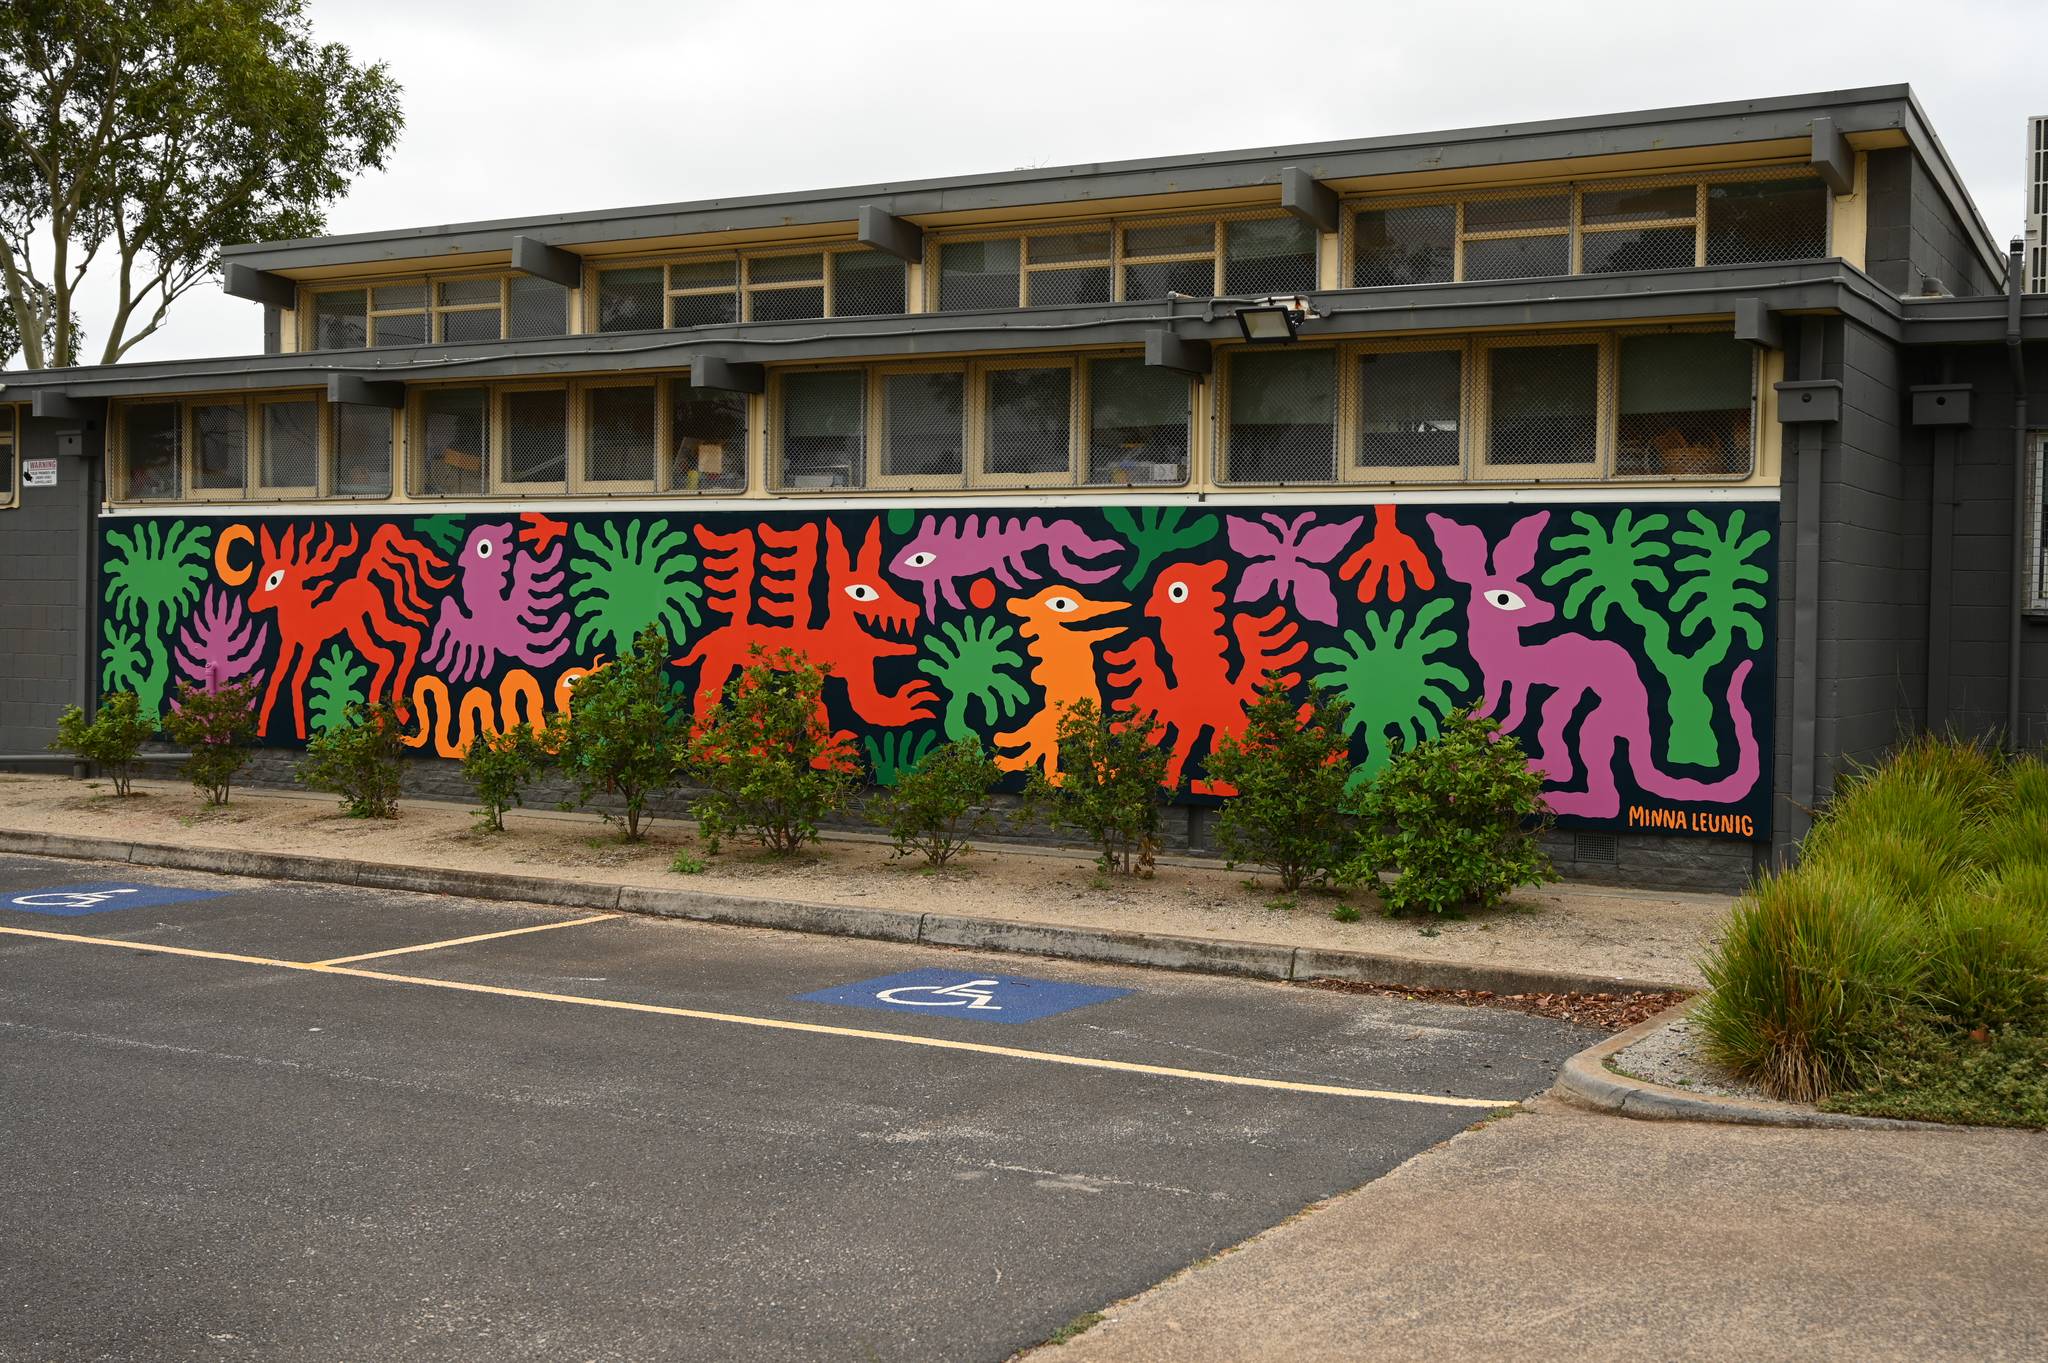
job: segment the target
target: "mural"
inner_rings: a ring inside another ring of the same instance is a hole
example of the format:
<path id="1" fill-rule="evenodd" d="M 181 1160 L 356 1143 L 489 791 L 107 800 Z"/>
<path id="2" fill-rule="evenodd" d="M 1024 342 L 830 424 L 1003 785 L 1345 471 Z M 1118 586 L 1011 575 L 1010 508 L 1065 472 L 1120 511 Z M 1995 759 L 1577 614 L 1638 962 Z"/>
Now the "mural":
<path id="1" fill-rule="evenodd" d="M 544 513 L 275 517 L 122 516 L 103 521 L 101 679 L 161 714 L 176 681 L 259 680 L 265 741 L 295 744 L 338 723 L 351 701 L 392 700 L 416 750 L 458 757 L 480 733 L 561 722 L 579 678 L 619 654 L 650 620 L 669 635 L 678 691 L 702 714 L 754 649 L 792 648 L 833 665 L 826 700 L 835 726 L 866 753 L 874 780 L 887 785 L 940 742 L 979 734 L 1007 773 L 1057 772 L 1057 714 L 1081 698 L 1154 716 L 1182 799 L 1228 798 L 1202 767 L 1218 736 L 1237 732 L 1266 679 L 1326 687 L 1346 699 L 1363 781 L 1399 746 L 1429 739 L 1452 708 L 1473 703 L 1522 738 L 1566 824 L 1752 837 L 1768 835 L 1777 513 L 1774 503 L 1555 504 L 1544 506 L 1445 503 L 1336 507 L 1106 506 L 1024 515 L 887 510 Z"/>

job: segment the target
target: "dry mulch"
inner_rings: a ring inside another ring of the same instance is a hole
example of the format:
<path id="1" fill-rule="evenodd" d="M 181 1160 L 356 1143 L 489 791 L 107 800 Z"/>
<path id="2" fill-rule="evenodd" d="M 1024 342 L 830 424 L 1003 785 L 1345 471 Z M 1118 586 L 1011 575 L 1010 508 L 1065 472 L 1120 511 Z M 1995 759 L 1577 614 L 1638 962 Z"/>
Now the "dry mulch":
<path id="1" fill-rule="evenodd" d="M 1691 997 L 1686 991 L 1606 993 L 1541 993 L 1499 994 L 1493 991 L 1409 986 L 1326 979 L 1303 980 L 1303 986 L 1339 992 L 1374 995 L 1474 1007 L 1498 1007 L 1615 1032 L 1631 1027 Z"/>

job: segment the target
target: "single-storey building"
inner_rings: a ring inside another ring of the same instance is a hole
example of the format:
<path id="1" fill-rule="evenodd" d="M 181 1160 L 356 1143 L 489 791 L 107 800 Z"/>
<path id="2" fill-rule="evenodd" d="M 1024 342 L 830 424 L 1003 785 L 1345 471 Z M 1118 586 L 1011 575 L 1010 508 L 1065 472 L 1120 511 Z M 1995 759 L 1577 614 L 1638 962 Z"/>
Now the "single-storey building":
<path id="1" fill-rule="evenodd" d="M 258 678 L 265 740 L 296 745 L 364 697 L 398 702 L 422 758 L 457 756 L 477 733 L 560 714 L 575 681 L 656 621 L 670 637 L 679 691 L 703 707 L 757 644 L 830 661 L 829 706 L 882 782 L 945 739 L 978 734 L 1013 774 L 1054 764 L 1057 714 L 1079 699 L 1156 715 L 1170 748 L 1179 836 L 1199 846 L 1218 798 L 1203 757 L 1272 675 L 1349 700 L 1357 754 L 1369 769 L 1467 703 L 1499 716 L 1544 766 L 1566 872 L 1728 885 L 1794 844 L 1844 768 L 1923 728 L 2048 742 L 2048 587 L 2042 561 L 2042 430 L 2048 430 L 2048 298 L 2021 293 L 2016 252 L 1989 233 L 1909 88 L 1894 86 L 1450 131 L 269 242 L 224 253 L 225 288 L 261 307 L 261 354 L 0 374 L 0 756 L 42 751 L 62 708 L 118 687 L 160 710 L 181 683 Z"/>

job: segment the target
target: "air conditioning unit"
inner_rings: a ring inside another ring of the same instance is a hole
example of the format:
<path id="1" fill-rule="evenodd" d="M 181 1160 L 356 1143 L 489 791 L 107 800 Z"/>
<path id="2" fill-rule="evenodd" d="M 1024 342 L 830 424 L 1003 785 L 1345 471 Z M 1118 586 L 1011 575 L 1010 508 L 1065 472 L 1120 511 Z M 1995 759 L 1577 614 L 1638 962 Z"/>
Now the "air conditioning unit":
<path id="1" fill-rule="evenodd" d="M 2048 292 L 2048 115 L 2030 117 L 2028 128 L 2028 151 L 2026 175 L 2027 195 L 2023 287 L 2029 293 Z"/>

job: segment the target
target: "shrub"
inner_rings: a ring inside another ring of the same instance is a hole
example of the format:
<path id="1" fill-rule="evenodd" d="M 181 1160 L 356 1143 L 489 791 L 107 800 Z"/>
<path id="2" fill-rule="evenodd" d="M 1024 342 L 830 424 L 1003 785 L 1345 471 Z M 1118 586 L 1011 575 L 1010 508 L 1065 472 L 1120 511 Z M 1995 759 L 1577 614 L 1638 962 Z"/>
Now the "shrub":
<path id="1" fill-rule="evenodd" d="M 704 789 L 690 806 L 708 850 L 715 855 L 725 838 L 744 835 L 782 856 L 817 838 L 817 821 L 845 803 L 859 778 L 845 737 L 832 731 L 822 697 L 827 670 L 787 647 L 767 655 L 755 647 L 756 660 L 729 683 L 717 708 L 687 745 L 685 767 L 692 781 Z"/>
<path id="2" fill-rule="evenodd" d="M 1913 940 L 1917 915 L 1883 892 L 1882 883 L 1846 868 L 1804 867 L 1761 880 L 1734 908 L 1717 951 L 1702 966 L 1713 992 L 1692 1014 L 1712 1058 L 1783 1099 L 1811 1101 L 1843 1084 L 1859 1054 L 1902 1015 L 1920 988 L 1924 961 Z"/>
<path id="3" fill-rule="evenodd" d="M 1154 868 L 1167 755 L 1159 745 L 1158 723 L 1153 717 L 1128 710 L 1105 716 L 1091 700 L 1083 699 L 1062 710 L 1056 730 L 1060 780 L 1056 785 L 1035 769 L 1027 782 L 1026 807 L 1045 811 L 1053 827 L 1077 830 L 1099 849 L 1098 865 L 1102 871 L 1151 876 Z"/>
<path id="4" fill-rule="evenodd" d="M 522 722 L 500 733 L 480 732 L 462 757 L 462 773 L 483 807 L 476 813 L 476 826 L 482 831 L 504 831 L 504 815 L 512 806 L 523 805 L 523 792 L 550 759 L 545 744 L 529 723 Z"/>
<path id="5" fill-rule="evenodd" d="M 1305 883 L 1324 884 L 1344 860 L 1352 836 L 1357 799 L 1346 791 L 1353 772 L 1345 729 L 1349 704 L 1312 688 L 1306 707 L 1296 704 L 1283 680 L 1273 679 L 1260 689 L 1241 735 L 1223 734 L 1207 761 L 1209 777 L 1236 788 L 1220 814 L 1216 840 L 1231 866 L 1248 863 L 1272 868 L 1284 892 L 1292 894 Z"/>
<path id="6" fill-rule="evenodd" d="M 68 706 L 59 717 L 56 740 L 49 747 L 71 753 L 81 761 L 99 767 L 112 782 L 118 798 L 131 794 L 134 764 L 142 745 L 157 732 L 155 720 L 142 717 L 139 699 L 133 692 L 111 692 L 103 695 L 97 710 L 89 721 L 79 706 Z"/>
<path id="7" fill-rule="evenodd" d="M 390 704 L 353 702 L 345 707 L 340 723 L 313 737 L 294 773 L 296 780 L 314 789 L 340 795 L 344 811 L 353 818 L 396 818 L 403 750 L 401 725 Z"/>
<path id="8" fill-rule="evenodd" d="M 678 777 L 678 749 L 688 727 L 668 678 L 668 638 L 657 623 L 641 629 L 630 651 L 609 665 L 590 672 L 576 683 L 559 750 L 559 761 L 578 786 L 578 803 L 586 803 L 602 792 L 623 804 L 626 841 L 638 841 L 648 820 L 647 802 L 671 788 Z"/>
<path id="9" fill-rule="evenodd" d="M 2036 1024 L 2048 1019 L 2048 907 L 2048 868 L 2021 868 L 1973 893 L 1955 895 L 1933 908 L 1926 930 L 1928 956 L 1923 991 L 1925 1006 L 1947 1023 L 1963 1030 Z"/>
<path id="10" fill-rule="evenodd" d="M 672 860 L 670 868 L 673 873 L 687 875 L 701 874 L 709 869 L 708 863 L 687 850 L 679 850 Z"/>
<path id="11" fill-rule="evenodd" d="M 2048 866 L 2048 761 L 2038 756 L 2015 759 L 2009 769 L 2009 793 L 1999 813 L 1989 822 L 1984 835 L 1989 854 L 1999 868 L 2028 865 Z"/>
<path id="12" fill-rule="evenodd" d="M 1923 741 L 1903 748 L 1897 761 L 1860 772 L 1845 782 L 1802 847 L 1803 863 L 1864 871 L 1906 903 L 1929 906 L 1962 878 L 1986 863 L 1983 829 L 1987 816 L 2002 800 L 2001 786 L 1984 780 L 1983 754 L 1972 745 L 1954 745 L 1961 757 L 1949 762 Z"/>
<path id="13" fill-rule="evenodd" d="M 1548 819 L 1540 774 L 1532 771 L 1516 739 L 1500 733 L 1497 722 L 1456 711 L 1446 719 L 1439 737 L 1396 752 L 1369 789 L 1362 805 L 1360 851 L 1340 872 L 1343 882 L 1370 885 L 1387 870 L 1395 877 L 1377 888 L 1390 914 L 1424 911 L 1441 916 L 1496 904 L 1516 887 L 1558 878 L 1535 838 Z"/>
<path id="14" fill-rule="evenodd" d="M 207 798 L 208 806 L 224 806 L 228 801 L 233 778 L 246 763 L 257 734 L 255 706 L 259 682 L 252 678 L 241 682 L 226 682 L 209 689 L 185 681 L 164 724 L 171 739 L 187 746 L 190 753 L 180 769 Z"/>
<path id="15" fill-rule="evenodd" d="M 989 817 L 984 806 L 1001 773 L 976 738 L 969 737 L 939 747 L 899 774 L 895 785 L 874 798 L 873 805 L 893 839 L 895 857 L 920 852 L 929 867 L 940 867 L 971 848 L 964 836 L 985 827 Z"/>

